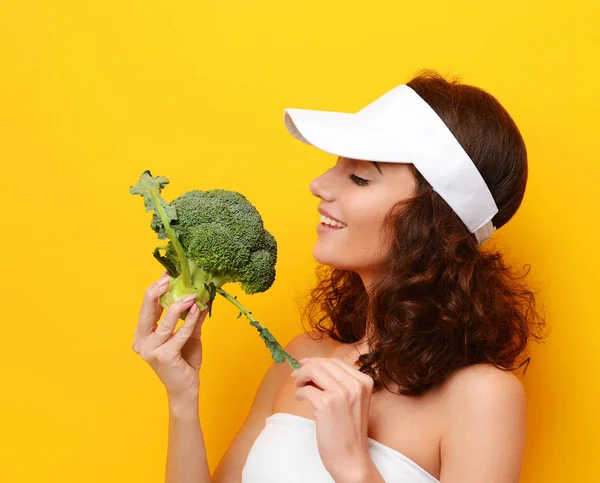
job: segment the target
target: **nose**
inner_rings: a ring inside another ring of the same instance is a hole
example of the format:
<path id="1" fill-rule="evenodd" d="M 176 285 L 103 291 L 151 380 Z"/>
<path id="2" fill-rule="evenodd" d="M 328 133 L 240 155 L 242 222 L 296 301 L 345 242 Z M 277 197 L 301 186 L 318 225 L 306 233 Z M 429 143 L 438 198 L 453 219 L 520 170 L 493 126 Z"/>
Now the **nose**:
<path id="1" fill-rule="evenodd" d="M 327 175 L 332 170 L 328 170 L 327 172 L 323 174 L 311 181 L 309 188 L 310 192 L 316 197 L 320 198 L 326 201 L 333 201 L 335 198 L 335 189 L 333 184 L 333 180 Z"/>

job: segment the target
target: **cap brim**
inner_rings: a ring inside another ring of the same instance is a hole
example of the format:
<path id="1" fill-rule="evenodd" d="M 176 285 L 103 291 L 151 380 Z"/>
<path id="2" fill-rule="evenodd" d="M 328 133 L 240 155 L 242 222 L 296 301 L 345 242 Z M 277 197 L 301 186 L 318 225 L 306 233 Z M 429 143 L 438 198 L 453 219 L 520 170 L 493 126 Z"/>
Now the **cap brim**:
<path id="1" fill-rule="evenodd" d="M 334 155 L 352 159 L 388 162 L 407 163 L 411 162 L 406 154 L 381 131 L 373 127 L 363 118 L 356 114 L 339 112 L 286 108 L 284 112 L 284 122 L 289 132 L 298 140 Z"/>

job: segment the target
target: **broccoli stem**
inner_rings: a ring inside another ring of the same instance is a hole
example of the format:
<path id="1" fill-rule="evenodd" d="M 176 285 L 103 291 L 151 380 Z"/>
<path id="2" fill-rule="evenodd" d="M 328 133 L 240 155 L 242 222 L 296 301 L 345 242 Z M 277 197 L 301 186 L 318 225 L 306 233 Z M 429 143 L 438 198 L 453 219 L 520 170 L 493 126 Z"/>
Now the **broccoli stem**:
<path id="1" fill-rule="evenodd" d="M 177 235 L 170 224 L 170 220 L 161 203 L 161 199 L 154 189 L 149 190 L 156 207 L 156 209 L 160 217 L 164 228 L 172 243 L 180 263 L 182 282 L 187 286 L 191 286 L 191 276 L 189 264 L 182 246 L 181 245 Z"/>
<path id="2" fill-rule="evenodd" d="M 239 309 L 248 319 L 251 325 L 255 327 L 268 348 L 269 348 L 275 362 L 280 363 L 286 360 L 294 370 L 300 369 L 301 365 L 298 361 L 289 355 L 266 328 L 260 324 L 242 304 L 220 287 L 215 289 L 216 291 Z"/>

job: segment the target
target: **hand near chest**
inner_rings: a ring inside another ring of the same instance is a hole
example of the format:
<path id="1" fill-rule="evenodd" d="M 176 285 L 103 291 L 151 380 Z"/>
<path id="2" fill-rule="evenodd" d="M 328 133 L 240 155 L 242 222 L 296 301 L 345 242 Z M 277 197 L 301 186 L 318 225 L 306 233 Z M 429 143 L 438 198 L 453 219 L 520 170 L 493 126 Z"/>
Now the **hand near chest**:
<path id="1" fill-rule="evenodd" d="M 368 424 L 369 408 L 373 387 L 373 379 L 339 358 L 315 357 L 301 360 L 302 367 L 292 374 L 297 388 L 295 395 L 297 400 L 306 400 L 311 404 L 315 418 L 318 449 L 324 466 L 336 481 L 350 481 L 353 476 L 366 472 L 371 464 L 368 448 Z"/>

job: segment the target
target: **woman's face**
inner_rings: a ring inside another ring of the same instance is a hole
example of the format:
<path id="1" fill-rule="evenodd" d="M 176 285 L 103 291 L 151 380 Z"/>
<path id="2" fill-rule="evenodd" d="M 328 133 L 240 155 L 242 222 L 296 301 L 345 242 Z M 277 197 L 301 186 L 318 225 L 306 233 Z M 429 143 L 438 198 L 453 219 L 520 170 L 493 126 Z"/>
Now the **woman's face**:
<path id="1" fill-rule="evenodd" d="M 356 271 L 364 278 L 371 275 L 383 259 L 387 250 L 384 245 L 382 229 L 384 218 L 395 203 L 414 195 L 416 188 L 416 181 L 410 169 L 410 165 L 405 163 L 386 163 L 357 160 L 342 157 L 338 157 L 336 165 L 309 183 L 311 193 L 322 200 L 318 208 L 327 212 L 330 217 L 343 223 L 345 227 L 336 229 L 318 225 L 318 239 L 313 250 L 313 256 L 317 262 L 339 269 Z"/>

